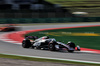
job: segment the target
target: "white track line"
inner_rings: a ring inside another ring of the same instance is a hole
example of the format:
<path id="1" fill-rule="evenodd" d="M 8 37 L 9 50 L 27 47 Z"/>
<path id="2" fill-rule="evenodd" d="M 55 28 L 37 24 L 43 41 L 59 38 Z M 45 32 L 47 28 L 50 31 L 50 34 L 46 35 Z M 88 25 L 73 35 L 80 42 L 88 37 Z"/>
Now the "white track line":
<path id="1" fill-rule="evenodd" d="M 28 57 L 39 58 L 48 59 L 57 60 L 70 61 L 76 62 L 89 63 L 100 64 L 100 62 L 90 61 L 78 60 L 68 59 L 56 58 L 45 57 L 35 56 L 24 55 L 16 54 L 8 54 L 10 53 L 6 54 L 8 53 L 4 53 L 2 54 L 9 55 L 21 56 Z M 11 34 L 9 33 L 4 33 L 6 34 L 1 34 L 0 37 L 1 42 L 2 41 L 11 43 L 20 45 L 22 44 L 16 41 L 12 41 L 14 40 L 8 38 L 7 35 L 7 34 Z M 79 51 L 81 52 L 94 53 L 96 52 L 90 51 Z M 77 52 L 76 50 L 75 52 Z M 11 33 L 12 33 L 12 32 L 11 31 Z"/>
<path id="2" fill-rule="evenodd" d="M 79 62 L 86 63 L 99 64 L 100 64 L 100 62 L 90 61 L 80 60 L 68 59 L 58 58 L 46 57 L 35 56 L 25 55 L 15 54 L 11 54 L 7 53 L 9 54 L 3 53 L 0 54 L 9 55 L 17 56 L 28 57 L 35 58 L 48 59 L 55 60 L 66 61 Z"/>
<path id="3" fill-rule="evenodd" d="M 17 41 L 15 41 L 11 39 L 9 39 L 7 35 L 11 33 L 15 33 L 13 32 L 8 33 L 0 34 L 0 40 L 6 42 L 15 44 L 19 45 L 23 44 Z M 80 52 L 93 53 L 95 53 L 95 51 L 79 51 Z M 74 51 L 77 52 L 78 52 L 78 51 Z"/>

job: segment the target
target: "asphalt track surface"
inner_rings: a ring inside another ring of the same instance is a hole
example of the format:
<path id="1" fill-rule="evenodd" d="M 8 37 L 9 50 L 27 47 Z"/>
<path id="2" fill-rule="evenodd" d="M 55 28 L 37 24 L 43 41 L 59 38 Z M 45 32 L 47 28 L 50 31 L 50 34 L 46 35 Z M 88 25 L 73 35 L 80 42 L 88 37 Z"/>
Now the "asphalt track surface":
<path id="1" fill-rule="evenodd" d="M 7 42 L 0 41 L 0 53 L 16 54 L 25 55 L 34 56 L 49 57 L 56 58 L 69 59 L 80 60 L 91 61 L 100 62 L 100 54 L 91 53 L 81 52 L 67 53 L 69 52 L 55 52 L 57 51 L 54 52 L 45 50 L 41 50 L 29 49 L 22 48 L 22 46 L 20 45 L 15 44 L 11 43 L 7 43 Z M 58 24 L 54 25 L 56 24 L 52 25 L 42 25 L 28 26 L 21 26 L 21 30 L 29 30 L 38 29 L 51 28 L 66 27 L 82 26 L 96 25 L 100 25 L 100 22 L 96 23 L 76 23 L 72 24 L 74 23 L 68 24 Z M 8 32 L 0 32 L 0 34 L 6 33 Z"/>

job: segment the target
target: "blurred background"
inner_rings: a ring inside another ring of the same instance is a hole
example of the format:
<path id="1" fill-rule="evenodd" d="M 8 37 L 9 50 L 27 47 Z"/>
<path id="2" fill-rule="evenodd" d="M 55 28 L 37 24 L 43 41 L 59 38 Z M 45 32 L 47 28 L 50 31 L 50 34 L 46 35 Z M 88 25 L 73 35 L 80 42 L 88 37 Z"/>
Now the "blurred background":
<path id="1" fill-rule="evenodd" d="M 41 21 L 41 24 L 43 21 L 43 23 L 47 22 L 51 23 L 51 22 L 55 23 L 56 22 L 89 22 L 94 21 L 92 22 L 99 21 L 100 21 L 100 0 L 0 0 L 0 23 L 8 22 L 10 23 L 14 22 L 13 23 L 19 22 L 18 23 L 22 22 L 20 23 L 26 23 L 28 22 L 33 23 L 37 23 Z M 17 18 L 28 18 L 26 19 L 15 19 Z M 5 18 L 10 18 L 10 20 L 8 19 L 2 19 Z M 40 18 L 41 19 L 36 19 L 36 18 Z"/>

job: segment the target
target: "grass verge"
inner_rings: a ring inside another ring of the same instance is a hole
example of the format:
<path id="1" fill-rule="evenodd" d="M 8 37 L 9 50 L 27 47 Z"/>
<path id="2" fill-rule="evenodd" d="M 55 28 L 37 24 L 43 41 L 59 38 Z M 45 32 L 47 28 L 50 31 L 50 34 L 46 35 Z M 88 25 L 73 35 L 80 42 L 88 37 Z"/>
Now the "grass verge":
<path id="1" fill-rule="evenodd" d="M 76 62 L 69 61 L 65 60 L 67 61 L 62 60 L 50 59 L 40 58 L 30 57 L 20 56 L 16 55 L 12 55 L 8 54 L 10 55 L 4 54 L 0 54 L 0 58 L 4 58 L 13 59 L 24 60 L 33 61 L 46 62 L 61 63 L 68 64 L 72 64 L 83 65 L 96 66 L 100 66 L 100 64 L 88 63 Z"/>
<path id="2" fill-rule="evenodd" d="M 68 43 L 66 42 L 71 41 L 75 43 L 75 44 L 85 48 L 97 49 L 100 50 L 100 43 L 99 45 L 100 41 L 99 38 L 100 40 L 100 30 L 99 32 L 100 26 L 98 27 L 88 27 L 76 28 L 64 29 L 50 30 L 45 31 L 35 32 L 27 34 L 27 36 L 36 36 L 40 37 L 45 36 L 49 36 L 50 38 L 54 38 L 58 41 L 63 41 L 64 43 Z"/>

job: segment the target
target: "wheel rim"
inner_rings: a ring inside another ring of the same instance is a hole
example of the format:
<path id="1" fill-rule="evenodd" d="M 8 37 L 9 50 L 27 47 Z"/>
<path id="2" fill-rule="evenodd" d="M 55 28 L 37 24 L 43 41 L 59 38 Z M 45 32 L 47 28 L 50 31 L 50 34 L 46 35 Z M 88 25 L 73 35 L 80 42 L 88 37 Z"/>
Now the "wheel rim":
<path id="1" fill-rule="evenodd" d="M 22 46 L 25 47 L 25 43 L 23 41 Z"/>
<path id="2" fill-rule="evenodd" d="M 50 43 L 49 48 L 52 49 L 53 45 L 51 44 Z"/>

